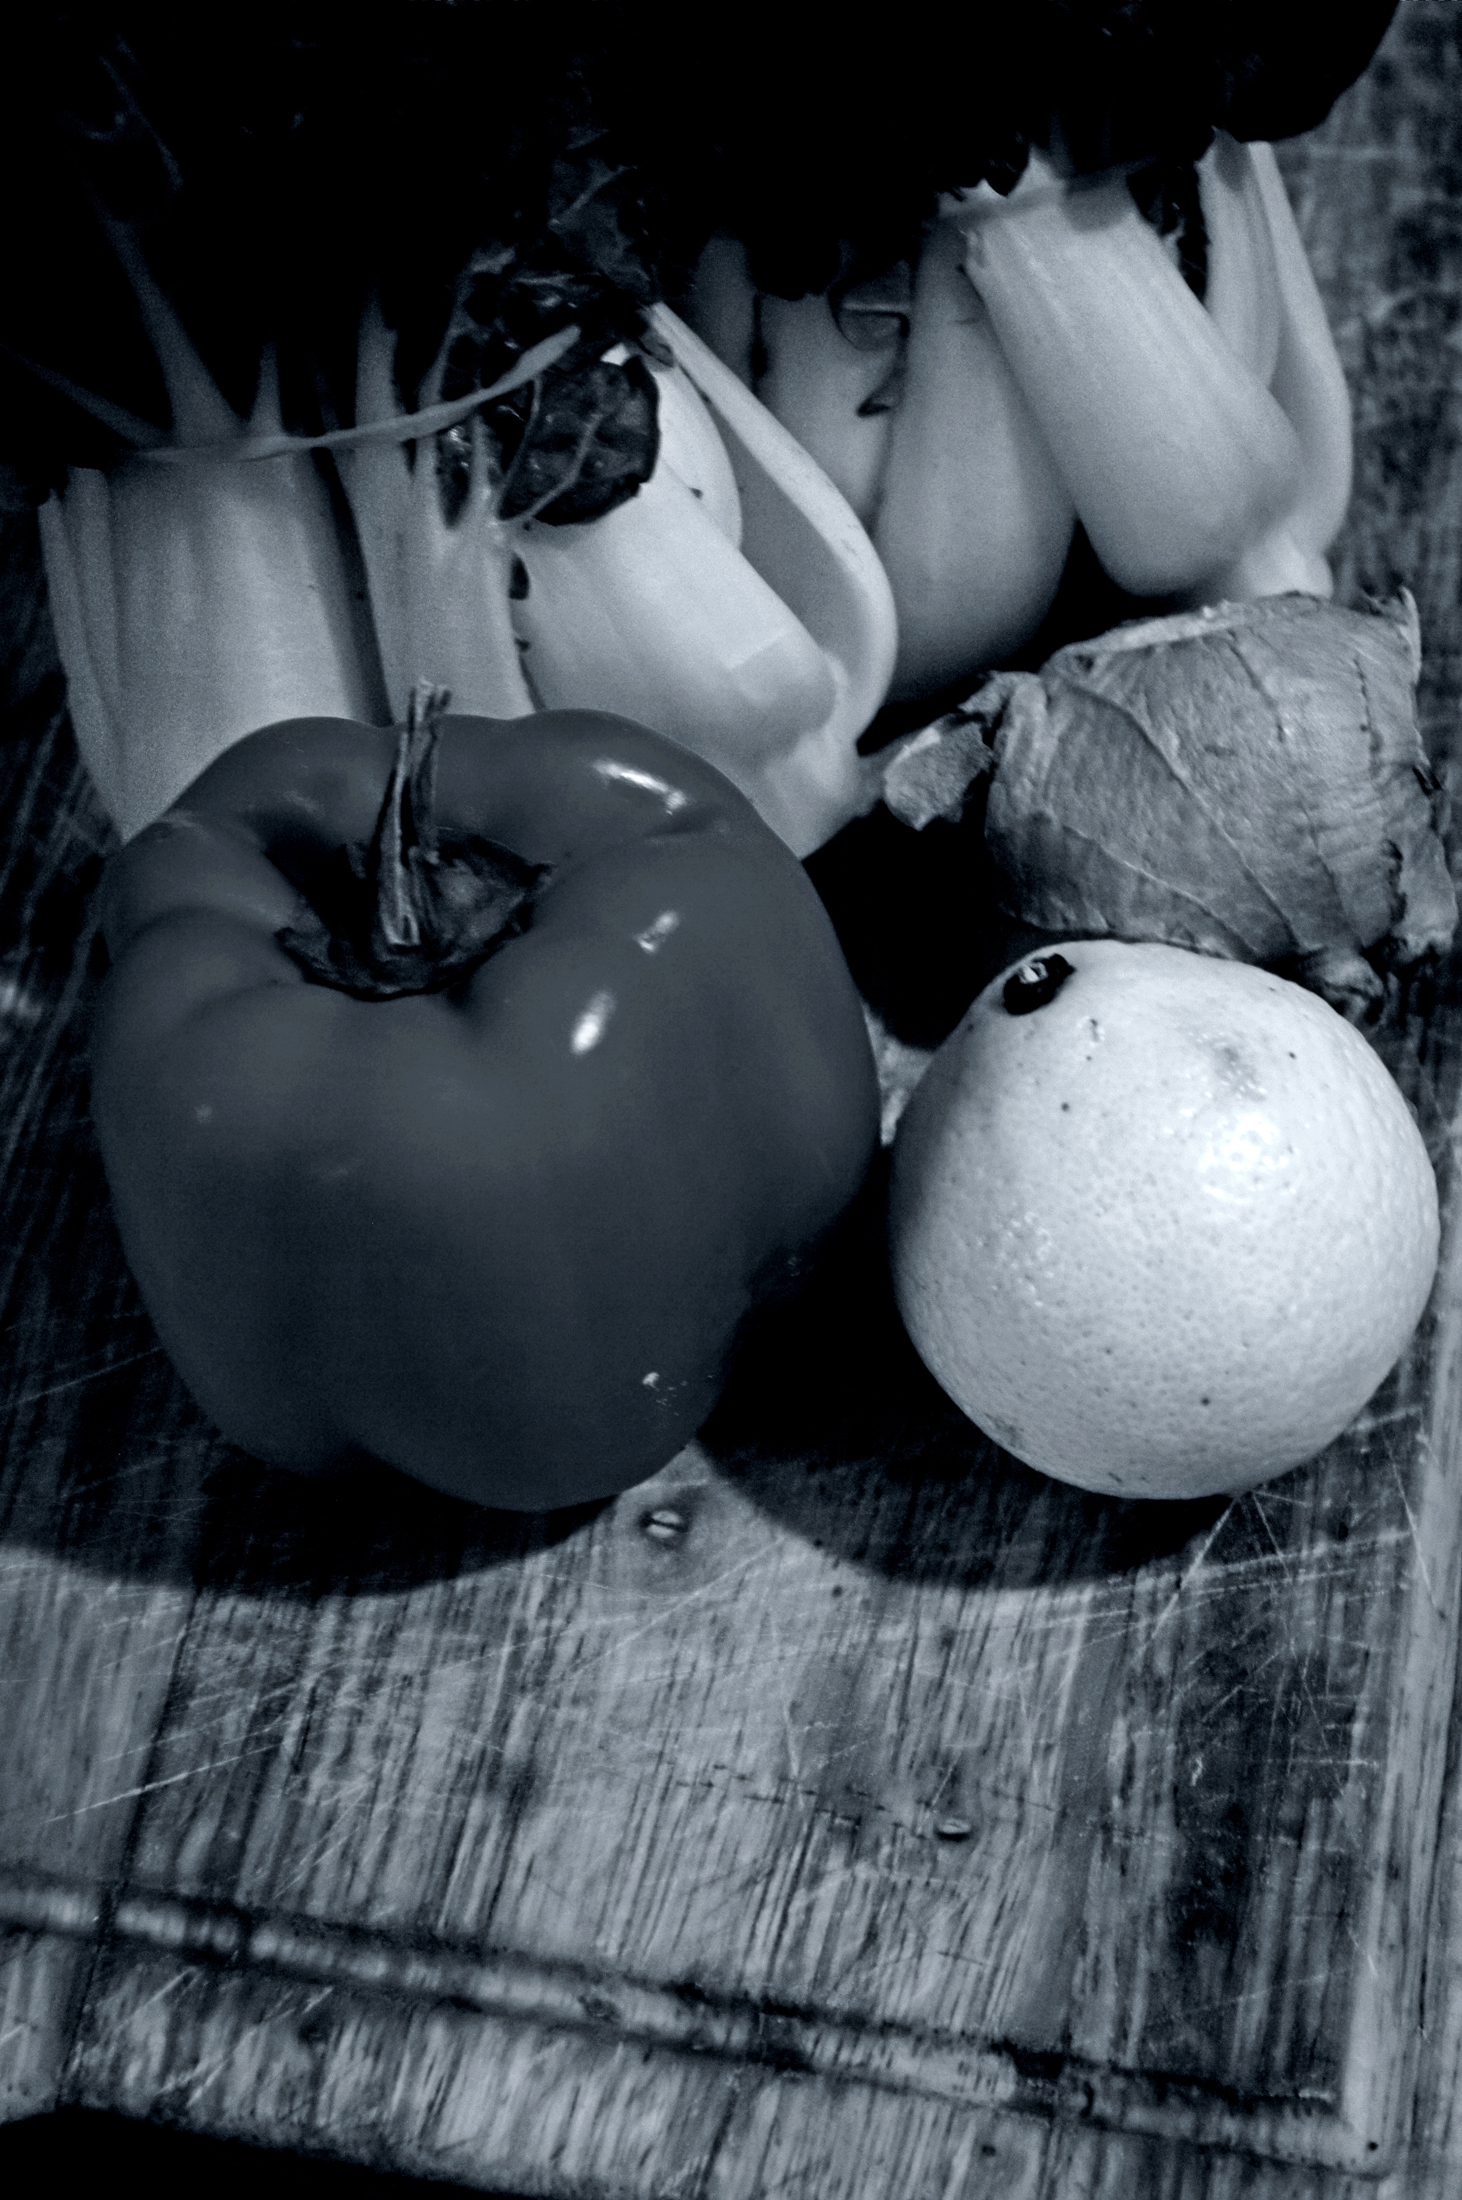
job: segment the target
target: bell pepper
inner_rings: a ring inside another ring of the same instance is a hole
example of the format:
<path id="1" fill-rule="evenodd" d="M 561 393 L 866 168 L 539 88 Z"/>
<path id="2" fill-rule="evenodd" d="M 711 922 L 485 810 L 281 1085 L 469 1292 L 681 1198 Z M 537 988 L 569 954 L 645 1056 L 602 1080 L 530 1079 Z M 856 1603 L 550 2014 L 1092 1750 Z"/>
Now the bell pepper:
<path id="1" fill-rule="evenodd" d="M 621 1491 L 657 1469 L 686 1443 L 716 1403 L 746 1316 L 770 1295 L 793 1288 L 861 1185 L 877 1143 L 877 1085 L 861 1007 L 828 919 L 801 866 L 717 769 L 663 737 L 594 710 L 498 721 L 414 711 L 405 734 L 341 719 L 287 721 L 250 735 L 214 761 L 175 805 L 113 857 L 102 893 L 109 956 L 93 1040 L 93 1112 L 123 1245 L 159 1337 L 199 1402 L 227 1437 L 265 1461 L 310 1473 L 381 1460 L 435 1488 L 488 1506 L 540 1511 Z"/>

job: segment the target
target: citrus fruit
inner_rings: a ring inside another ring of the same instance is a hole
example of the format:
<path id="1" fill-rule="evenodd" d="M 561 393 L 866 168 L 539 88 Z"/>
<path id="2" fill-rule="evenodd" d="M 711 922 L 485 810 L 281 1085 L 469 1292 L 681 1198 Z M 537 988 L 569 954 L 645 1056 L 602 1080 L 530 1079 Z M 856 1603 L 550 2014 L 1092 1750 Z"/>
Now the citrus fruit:
<path id="1" fill-rule="evenodd" d="M 893 1149 L 890 1225 L 894 1290 L 911 1339 L 937 1381 L 972 1420 L 1021 1461 L 1088 1490 L 1182 1499 L 1252 1486 L 1314 1456 L 1355 1416 L 1400 1356 L 1426 1304 L 1439 1252 L 1438 1194 L 1425 1145 L 1401 1093 L 1368 1043 L 1328 1005 L 1270 972 L 1165 946 L 1082 940 L 1043 953 L 993 981 L 938 1052 L 903 1115 Z"/>

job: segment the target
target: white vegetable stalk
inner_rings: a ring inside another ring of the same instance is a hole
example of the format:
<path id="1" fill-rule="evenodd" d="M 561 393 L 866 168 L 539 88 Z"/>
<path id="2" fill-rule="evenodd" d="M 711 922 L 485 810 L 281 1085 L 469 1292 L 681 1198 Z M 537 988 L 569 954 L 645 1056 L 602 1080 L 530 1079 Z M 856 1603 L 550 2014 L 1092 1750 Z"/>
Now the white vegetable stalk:
<path id="1" fill-rule="evenodd" d="M 263 725 L 297 717 L 402 718 L 419 678 L 451 690 L 459 710 L 506 718 L 533 710 L 506 604 L 513 563 L 510 529 L 495 516 L 496 485 L 484 435 L 475 420 L 470 488 L 457 521 L 446 524 L 437 487 L 434 435 L 552 363 L 578 336 L 569 326 L 524 355 L 494 389 L 400 414 L 392 374 L 393 341 L 376 311 L 361 329 L 357 425 L 306 439 L 284 432 L 273 357 L 264 358 L 253 413 L 246 424 L 228 407 L 126 231 L 113 233 L 164 374 L 174 421 L 170 440 L 81 391 L 74 396 L 135 436 L 139 449 L 108 474 L 76 468 L 39 514 L 48 589 L 78 745 L 102 798 L 125 839 L 153 820 L 227 747 Z M 368 575 L 369 613 L 355 611 L 330 495 L 312 453 L 331 449 L 346 486 Z"/>
<path id="2" fill-rule="evenodd" d="M 747 790 L 764 817 L 799 856 L 808 855 L 877 799 L 877 777 L 857 752 L 857 741 L 886 698 L 897 651 L 897 621 L 890 584 L 866 531 L 826 474 L 716 355 L 663 304 L 649 313 L 653 327 L 709 407 L 734 469 L 741 500 L 744 555 L 800 620 L 826 654 L 835 686 L 832 707 L 768 762 Z"/>
<path id="3" fill-rule="evenodd" d="M 988 309 L 1003 350 L 1044 433 L 1097 555 L 1112 577 L 1133 594 L 1167 597 L 1203 590 L 1282 520 L 1299 496 L 1304 465 L 1299 436 L 1263 380 L 1237 356 L 1215 319 L 1193 295 L 1119 175 L 1079 187 L 1057 187 L 1033 160 L 1031 174 L 1005 202 L 983 186 L 963 202 L 967 274 Z"/>
<path id="4" fill-rule="evenodd" d="M 735 476 L 725 445 L 703 400 L 681 367 L 655 365 L 652 369 L 658 392 L 660 444 L 658 464 L 674 474 L 702 504 L 706 515 L 735 549 L 740 547 L 742 532 L 741 502 Z"/>
<path id="5" fill-rule="evenodd" d="M 367 570 L 372 611 L 392 718 L 403 722 L 413 693 L 421 679 L 448 690 L 457 712 L 500 718 L 527 716 L 535 706 L 521 670 L 508 606 L 514 553 L 510 525 L 497 518 L 495 473 L 480 420 L 474 418 L 471 475 L 464 507 L 450 526 L 442 512 L 434 439 L 367 441 L 342 448 L 336 456 Z M 358 353 L 356 415 L 358 425 L 400 419 L 400 403 L 394 380 L 394 341 L 376 304 L 363 318 Z M 423 395 L 428 406 L 439 394 L 440 359 Z"/>
<path id="6" fill-rule="evenodd" d="M 1280 345 L 1280 291 L 1274 243 L 1267 211 L 1254 185 L 1254 169 L 1249 150 L 1221 132 L 1197 168 L 1199 195 L 1206 245 L 1206 280 L 1203 304 L 1233 357 L 1268 389 L 1273 383 Z"/>
<path id="7" fill-rule="evenodd" d="M 1220 132 L 1198 171 L 1208 245 L 1206 304 L 1201 309 L 1116 176 L 1092 187 L 1063 187 L 1039 163 L 1007 202 L 983 188 L 963 201 L 968 275 L 988 306 L 1017 377 L 1047 433 L 1097 553 L 1113 577 L 1132 591 L 1191 605 L 1294 591 L 1329 596 L 1334 583 L 1324 555 L 1344 519 L 1351 482 L 1351 416 L 1344 376 L 1271 146 L 1238 144 Z"/>
<path id="8" fill-rule="evenodd" d="M 545 707 L 599 707 L 634 719 L 682 741 L 744 783 L 755 778 L 773 756 L 827 717 L 834 701 L 835 679 L 824 651 L 662 458 L 637 496 L 586 525 L 556 526 L 528 523 L 518 537 L 518 550 L 529 579 L 528 592 L 512 606 L 534 692 Z"/>
<path id="9" fill-rule="evenodd" d="M 1302 463 L 1298 494 L 1274 528 L 1245 550 L 1227 573 L 1218 577 L 1215 594 L 1246 600 L 1296 590 L 1329 598 L 1334 580 L 1326 556 L 1344 520 L 1350 497 L 1353 465 L 1352 413 L 1349 393 L 1324 308 L 1272 147 L 1257 143 L 1241 147 L 1221 138 L 1203 169 L 1230 173 L 1229 195 L 1241 197 L 1250 229 L 1264 228 L 1270 247 L 1275 306 L 1274 359 L 1269 385 L 1299 438 Z"/>
<path id="10" fill-rule="evenodd" d="M 292 716 L 371 716 L 374 699 L 360 653 L 329 495 L 311 456 L 288 452 L 246 464 L 230 455 L 228 446 L 281 431 L 273 360 L 264 360 L 252 417 L 243 423 L 222 398 L 173 312 L 125 240 L 119 240 L 162 367 L 173 414 L 173 444 L 130 457 L 109 473 L 77 468 L 40 510 L 40 529 L 49 598 L 78 746 L 99 793 L 124 840 L 157 817 L 219 753 L 256 727 Z"/>
<path id="11" fill-rule="evenodd" d="M 928 236 L 901 313 L 871 284 L 843 296 L 837 318 L 826 294 L 789 302 L 766 294 L 756 304 L 765 362 L 755 394 L 816 460 L 847 498 L 869 532 L 890 578 L 900 645 L 890 693 L 899 700 L 932 694 L 1017 649 L 1039 627 L 1059 585 L 1076 523 L 1073 502 L 996 337 L 989 315 L 962 271 L 963 234 L 946 221 Z M 728 303 L 736 270 L 723 260 L 698 270 L 697 295 L 708 324 L 734 322 Z"/>
<path id="12" fill-rule="evenodd" d="M 902 394 L 892 418 L 888 455 L 871 532 L 892 584 L 901 641 L 892 692 L 901 699 L 929 695 L 979 667 L 999 663 L 1036 632 L 1056 596 L 1076 525 L 1073 501 L 1045 437 L 1006 360 L 989 315 L 962 272 L 963 237 L 953 225 L 941 223 L 927 240 L 917 268 Z"/>
<path id="13" fill-rule="evenodd" d="M 889 574 L 900 626 L 894 697 L 929 696 L 1006 659 L 1033 636 L 1054 599 L 1078 514 L 1107 570 L 1126 589 L 1184 605 L 1294 590 L 1328 596 L 1333 584 L 1325 553 L 1343 518 L 1350 486 L 1351 421 L 1343 376 L 1271 148 L 1240 145 L 1220 133 L 1198 171 L 1208 250 L 1206 304 L 1198 304 L 1170 253 L 1140 215 L 1122 174 L 1071 187 L 1037 156 L 1008 200 L 987 187 L 943 201 L 944 217 L 928 233 L 900 315 L 859 292 L 789 301 L 756 294 L 741 245 L 713 238 L 696 269 L 689 306 L 697 328 L 840 488 L 871 535 Z"/>
<path id="14" fill-rule="evenodd" d="M 693 331 L 749 390 L 755 386 L 754 361 L 758 336 L 758 295 L 750 276 L 748 254 L 740 239 L 719 233 L 708 240 L 697 261 L 686 302 L 687 321 Z"/>
<path id="15" fill-rule="evenodd" d="M 675 373 L 659 371 L 663 441 L 654 475 L 632 500 L 594 522 L 566 527 L 520 522 L 513 543 L 530 585 L 511 605 L 530 687 L 543 707 L 588 706 L 618 711 L 680 741 L 723 769 L 799 856 L 809 853 L 875 800 L 876 785 L 855 744 L 888 690 L 897 628 L 887 578 L 857 518 L 819 467 L 724 365 L 666 308 L 656 307 L 649 318 L 674 358 Z"/>
<path id="16" fill-rule="evenodd" d="M 904 324 L 892 315 L 862 317 L 858 345 L 842 332 L 826 293 L 788 301 L 766 294 L 759 301 L 758 320 L 765 361 L 764 372 L 752 383 L 756 396 L 821 466 L 871 532 L 888 463 L 894 400 L 887 386 L 902 364 Z"/>
<path id="17" fill-rule="evenodd" d="M 456 710 L 504 719 L 571 704 L 619 711 L 685 742 L 728 772 L 799 855 L 808 853 L 876 797 L 876 781 L 855 746 L 886 692 L 896 643 L 888 581 L 856 518 L 813 461 L 673 315 L 656 309 L 657 334 L 676 362 L 659 369 L 663 450 L 652 481 L 619 509 L 585 526 L 500 518 L 497 471 L 476 408 L 541 371 L 578 339 L 569 326 L 521 358 L 504 382 L 446 405 L 439 401 L 440 359 L 419 411 L 402 415 L 394 380 L 394 340 L 375 308 L 361 326 L 355 426 L 306 439 L 284 433 L 272 361 L 265 360 L 252 419 L 243 423 L 225 403 L 126 232 L 115 238 L 167 380 L 173 434 L 105 474 L 78 469 L 41 515 L 49 590 L 81 752 L 124 838 L 151 822 L 227 747 L 261 725 L 294 717 L 401 718 L 420 680 L 450 691 Z M 333 451 L 365 563 L 373 627 L 355 614 L 329 494 L 311 453 Z M 437 478 L 435 432 L 473 416 L 470 482 L 460 515 L 446 522 Z"/>

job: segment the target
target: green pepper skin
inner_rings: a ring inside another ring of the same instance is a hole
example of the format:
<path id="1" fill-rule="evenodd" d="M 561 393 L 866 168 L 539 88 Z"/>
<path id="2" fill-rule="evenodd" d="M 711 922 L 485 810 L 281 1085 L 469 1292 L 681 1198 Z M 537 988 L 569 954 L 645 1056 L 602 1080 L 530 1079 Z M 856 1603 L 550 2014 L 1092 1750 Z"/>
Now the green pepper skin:
<path id="1" fill-rule="evenodd" d="M 479 832 L 552 869 L 528 923 L 453 991 L 371 1002 L 307 980 L 275 935 L 300 919 L 309 879 L 340 844 L 369 841 L 392 761 L 394 733 L 344 720 L 300 720 L 264 729 L 229 750 L 112 861 L 103 889 L 103 929 L 113 964 L 102 987 L 92 1053 L 92 1107 L 123 1245 L 159 1337 L 199 1402 L 229 1439 L 267 1462 L 313 1473 L 372 1458 L 478 1504 L 533 1512 L 604 1497 L 647 1477 L 687 1443 L 717 1401 L 740 1325 L 755 1304 L 796 1276 L 859 1191 L 877 1145 L 878 1088 L 861 1008 L 830 923 L 800 865 L 715 768 L 646 730 L 598 712 L 564 711 L 515 721 L 443 720 L 436 803 L 443 831 Z"/>

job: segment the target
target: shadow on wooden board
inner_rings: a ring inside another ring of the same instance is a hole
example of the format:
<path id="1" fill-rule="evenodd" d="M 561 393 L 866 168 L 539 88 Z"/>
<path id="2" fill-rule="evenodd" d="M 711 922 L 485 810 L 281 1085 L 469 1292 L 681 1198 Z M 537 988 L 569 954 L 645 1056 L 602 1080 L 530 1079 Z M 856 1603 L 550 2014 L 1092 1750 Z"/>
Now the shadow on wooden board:
<path id="1" fill-rule="evenodd" d="M 272 2200 L 408 2200 L 409 2195 L 433 2196 L 433 2200 L 465 2199 L 469 2188 L 426 2181 L 310 2155 L 298 2155 L 80 2108 L 67 2108 L 0 2127 L 0 2184 L 15 2194 L 82 2189 L 93 2177 L 147 2192 L 150 2200 L 165 2200 L 206 2189 L 214 2200 L 267 2188 Z M 485 2195 L 473 2189 L 472 2200 L 516 2200 L 509 2194 Z"/>

